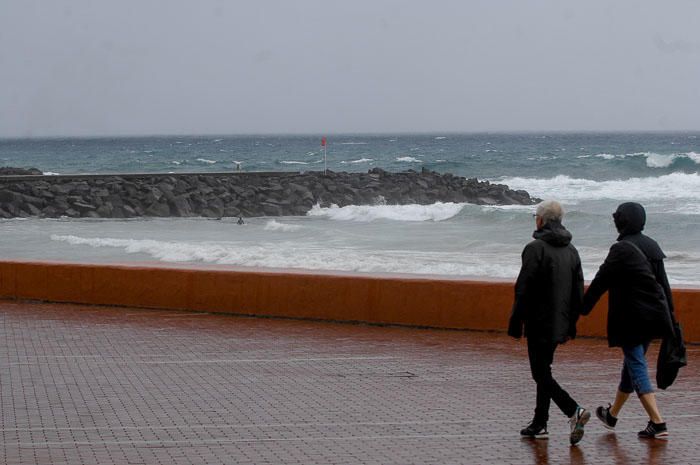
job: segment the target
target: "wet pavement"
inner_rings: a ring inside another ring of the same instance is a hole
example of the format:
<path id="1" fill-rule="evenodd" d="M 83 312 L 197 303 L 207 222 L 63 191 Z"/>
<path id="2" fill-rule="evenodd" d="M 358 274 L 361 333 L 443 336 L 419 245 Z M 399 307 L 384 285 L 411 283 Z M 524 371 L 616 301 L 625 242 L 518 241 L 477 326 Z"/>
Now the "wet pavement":
<path id="1" fill-rule="evenodd" d="M 584 439 L 577 447 L 568 446 L 568 420 L 552 405 L 548 440 L 522 440 L 517 432 L 532 418 L 535 388 L 529 376 L 525 344 L 496 333 L 427 330 L 253 318 L 170 311 L 30 303 L 0 302 L 0 464 L 420 464 L 635 463 L 688 464 L 700 462 L 700 371 L 694 361 L 700 354 L 700 346 L 689 346 L 691 365 L 683 370 L 677 383 L 657 398 L 672 435 L 669 441 L 637 439 L 636 432 L 647 424 L 640 403 L 633 397 L 623 411 L 615 433 L 608 432 L 594 417 L 587 426 Z M 582 406 L 589 408 L 608 402 L 614 393 L 621 363 L 620 354 L 600 340 L 579 339 L 558 349 L 554 375 Z M 654 362 L 658 345 L 653 346 L 649 357 Z"/>

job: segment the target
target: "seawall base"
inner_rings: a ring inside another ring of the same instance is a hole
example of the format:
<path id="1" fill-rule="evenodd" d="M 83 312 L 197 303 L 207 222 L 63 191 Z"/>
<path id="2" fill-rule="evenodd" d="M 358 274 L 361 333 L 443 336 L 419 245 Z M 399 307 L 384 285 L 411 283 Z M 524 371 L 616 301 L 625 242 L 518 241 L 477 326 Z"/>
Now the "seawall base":
<path id="1" fill-rule="evenodd" d="M 0 298 L 10 299 L 187 310 L 258 316 L 295 318 L 439 328 L 502 331 L 506 328 L 513 297 L 513 286 L 511 282 L 446 279 L 438 277 L 378 275 L 334 274 L 323 272 L 256 269 L 224 269 L 121 265 L 5 261 L 0 263 Z M 677 316 L 683 325 L 686 341 L 700 344 L 700 289 L 673 289 Z M 582 336 L 605 337 L 607 300 L 603 299 L 590 316 L 580 319 L 577 333 Z"/>

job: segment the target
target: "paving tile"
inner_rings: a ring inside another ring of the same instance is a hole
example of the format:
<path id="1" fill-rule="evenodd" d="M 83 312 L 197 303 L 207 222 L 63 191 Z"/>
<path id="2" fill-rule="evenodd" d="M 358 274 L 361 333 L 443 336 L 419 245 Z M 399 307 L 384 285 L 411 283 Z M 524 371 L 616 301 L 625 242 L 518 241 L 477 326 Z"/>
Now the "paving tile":
<path id="1" fill-rule="evenodd" d="M 549 441 L 522 441 L 517 432 L 532 416 L 535 389 L 529 374 L 525 344 L 496 333 L 428 330 L 251 318 L 169 311 L 31 303 L 0 302 L 0 464 L 413 464 L 634 463 L 687 464 L 700 462 L 696 445 L 700 427 L 700 369 L 693 363 L 683 370 L 677 384 L 657 397 L 672 434 L 670 441 L 640 441 L 635 433 L 647 423 L 641 405 L 632 398 L 621 415 L 616 433 L 609 433 L 593 418 L 579 447 L 569 447 L 567 419 L 552 404 Z M 554 375 L 582 405 L 591 408 L 608 401 L 614 393 L 622 356 L 599 339 L 579 339 L 558 349 Z M 691 361 L 700 354 L 699 346 L 689 346 Z M 654 361 L 658 347 L 652 346 L 650 357 Z"/>

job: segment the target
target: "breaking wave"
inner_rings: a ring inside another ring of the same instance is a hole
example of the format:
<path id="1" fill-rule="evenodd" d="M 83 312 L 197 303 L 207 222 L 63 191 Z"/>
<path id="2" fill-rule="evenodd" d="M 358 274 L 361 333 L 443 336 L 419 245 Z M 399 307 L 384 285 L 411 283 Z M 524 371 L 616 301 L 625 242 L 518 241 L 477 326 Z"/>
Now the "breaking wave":
<path id="1" fill-rule="evenodd" d="M 404 273 L 460 276 L 512 278 L 517 275 L 519 267 L 518 255 L 514 253 L 508 263 L 500 263 L 489 256 L 471 253 L 449 252 L 364 250 L 343 247 L 337 248 L 325 248 L 297 243 L 266 243 L 254 246 L 231 243 L 196 243 L 181 241 L 164 241 L 145 239 L 90 238 L 71 235 L 52 235 L 51 240 L 79 246 L 98 248 L 115 248 L 131 254 L 142 254 L 166 262 L 198 262 L 227 265 L 274 268 L 290 268 L 373 273 Z"/>
<path id="2" fill-rule="evenodd" d="M 342 207 L 335 205 L 322 208 L 317 204 L 308 212 L 306 216 L 326 217 L 332 220 L 343 221 L 370 222 L 377 220 L 408 221 L 412 222 L 433 221 L 442 221 L 450 219 L 460 213 L 467 203 L 446 203 L 438 202 L 430 205 L 353 205 Z"/>
<path id="3" fill-rule="evenodd" d="M 293 225 L 281 223 L 275 220 L 269 220 L 264 227 L 264 230 L 269 231 L 278 231 L 287 232 L 296 231 L 302 228 L 298 225 Z"/>
<path id="4" fill-rule="evenodd" d="M 344 160 L 339 163 L 343 164 L 357 164 L 373 162 L 374 160 L 375 159 L 367 158 L 361 158 L 361 159 L 346 161 Z"/>
<path id="5" fill-rule="evenodd" d="M 633 199 L 637 201 L 649 201 L 653 202 L 674 200 L 683 206 L 682 210 L 687 213 L 700 214 L 700 175 L 696 173 L 670 173 L 670 174 L 654 177 L 633 178 L 621 180 L 597 181 L 586 179 L 574 178 L 564 175 L 547 178 L 508 177 L 497 180 L 513 189 L 525 189 L 532 195 L 544 198 L 555 198 L 570 203 L 577 203 L 581 201 L 610 200 L 620 200 Z"/>
<path id="6" fill-rule="evenodd" d="M 646 166 L 650 168 L 667 168 L 673 165 L 676 161 L 683 160 L 689 160 L 697 164 L 700 164 L 700 153 L 692 152 L 666 154 L 662 154 L 653 152 L 639 152 L 624 154 L 619 154 L 601 153 L 594 155 L 581 155 L 576 158 L 600 158 L 606 160 L 624 160 L 624 159 L 641 157 L 645 158 Z"/>

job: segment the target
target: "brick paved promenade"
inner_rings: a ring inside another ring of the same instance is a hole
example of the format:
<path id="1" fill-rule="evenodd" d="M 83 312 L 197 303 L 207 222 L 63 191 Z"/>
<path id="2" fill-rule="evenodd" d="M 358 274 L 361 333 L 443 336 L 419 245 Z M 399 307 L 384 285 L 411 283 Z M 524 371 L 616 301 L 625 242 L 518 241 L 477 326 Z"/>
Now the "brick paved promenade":
<path id="1" fill-rule="evenodd" d="M 690 346 L 691 365 L 669 392 L 660 393 L 659 402 L 672 434 L 670 441 L 642 441 L 635 434 L 647 423 L 638 401 L 632 398 L 621 415 L 616 434 L 609 433 L 593 418 L 579 447 L 569 447 L 567 421 L 552 405 L 549 441 L 520 440 L 517 432 L 532 416 L 534 385 L 529 376 L 525 345 L 499 334 L 373 327 L 120 308 L 0 302 L 0 463 L 7 464 L 411 464 L 636 463 L 683 464 L 700 463 L 700 371 L 696 362 L 700 347 Z M 618 375 L 621 356 L 600 340 L 583 339 L 563 347 L 557 352 L 556 377 L 585 406 L 591 408 L 611 398 Z"/>

